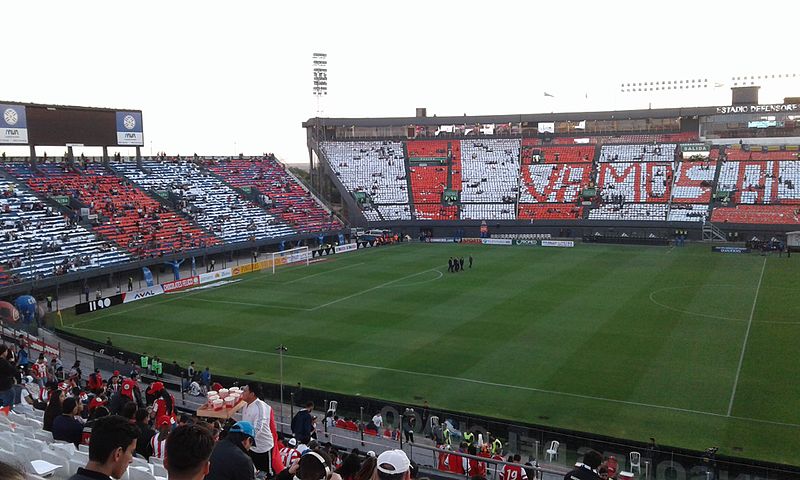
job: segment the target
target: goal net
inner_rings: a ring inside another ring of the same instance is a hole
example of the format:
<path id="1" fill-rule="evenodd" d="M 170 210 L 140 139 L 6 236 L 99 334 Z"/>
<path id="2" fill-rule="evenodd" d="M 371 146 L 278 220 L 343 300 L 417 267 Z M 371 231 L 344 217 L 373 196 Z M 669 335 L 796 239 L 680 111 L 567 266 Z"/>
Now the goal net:
<path id="1" fill-rule="evenodd" d="M 294 264 L 304 263 L 308 265 L 310 260 L 311 254 L 308 246 L 303 246 L 279 252 L 270 253 L 270 259 L 272 267 L 272 273 L 275 274 L 277 267 Z"/>

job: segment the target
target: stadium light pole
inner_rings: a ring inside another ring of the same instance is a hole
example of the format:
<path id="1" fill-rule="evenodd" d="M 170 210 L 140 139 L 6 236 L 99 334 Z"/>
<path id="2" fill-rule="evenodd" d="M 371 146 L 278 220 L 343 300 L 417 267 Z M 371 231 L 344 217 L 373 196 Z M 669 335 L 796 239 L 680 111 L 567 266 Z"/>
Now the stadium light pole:
<path id="1" fill-rule="evenodd" d="M 284 401 L 283 390 L 283 353 L 288 350 L 286 346 L 281 343 L 276 349 L 279 355 L 280 394 L 279 415 L 282 423 L 284 420 L 282 410 Z"/>

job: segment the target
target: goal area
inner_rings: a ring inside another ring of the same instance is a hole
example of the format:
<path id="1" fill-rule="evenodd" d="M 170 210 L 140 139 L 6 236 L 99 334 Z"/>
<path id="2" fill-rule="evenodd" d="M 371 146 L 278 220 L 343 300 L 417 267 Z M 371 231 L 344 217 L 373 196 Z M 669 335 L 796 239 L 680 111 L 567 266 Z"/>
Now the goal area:
<path id="1" fill-rule="evenodd" d="M 311 257 L 311 253 L 308 246 L 302 246 L 283 251 L 270 253 L 270 262 L 272 266 L 272 273 L 275 274 L 277 267 L 294 264 L 305 263 L 308 267 Z"/>

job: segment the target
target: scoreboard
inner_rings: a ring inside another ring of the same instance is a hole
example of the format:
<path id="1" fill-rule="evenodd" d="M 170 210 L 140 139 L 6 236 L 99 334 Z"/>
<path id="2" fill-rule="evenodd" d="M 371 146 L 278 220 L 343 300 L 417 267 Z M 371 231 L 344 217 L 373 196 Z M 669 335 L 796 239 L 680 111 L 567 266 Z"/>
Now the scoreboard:
<path id="1" fill-rule="evenodd" d="M 142 116 L 141 110 L 103 109 L 99 108 L 0 102 L 0 144 L 51 146 L 59 146 L 69 144 L 81 144 L 87 146 L 144 146 Z"/>

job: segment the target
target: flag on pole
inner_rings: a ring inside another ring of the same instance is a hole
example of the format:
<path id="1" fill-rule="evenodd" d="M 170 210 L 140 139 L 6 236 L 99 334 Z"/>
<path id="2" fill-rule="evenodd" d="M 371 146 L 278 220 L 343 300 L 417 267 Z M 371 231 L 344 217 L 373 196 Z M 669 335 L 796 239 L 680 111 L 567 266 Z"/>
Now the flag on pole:
<path id="1" fill-rule="evenodd" d="M 544 94 L 545 97 L 553 97 L 555 96 L 545 91 Z"/>

